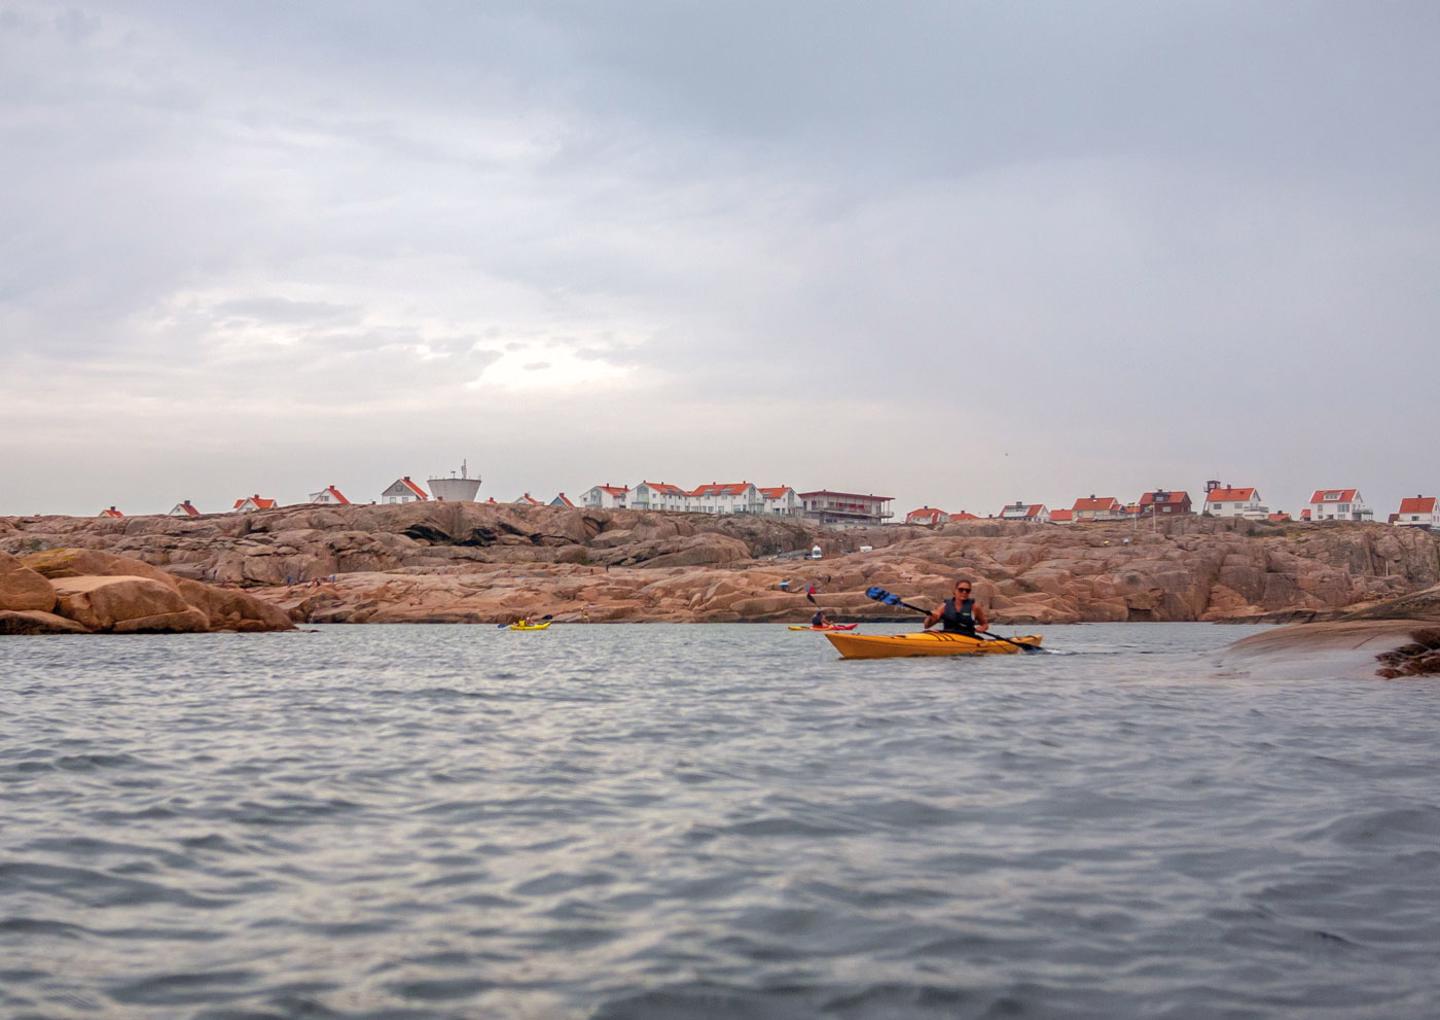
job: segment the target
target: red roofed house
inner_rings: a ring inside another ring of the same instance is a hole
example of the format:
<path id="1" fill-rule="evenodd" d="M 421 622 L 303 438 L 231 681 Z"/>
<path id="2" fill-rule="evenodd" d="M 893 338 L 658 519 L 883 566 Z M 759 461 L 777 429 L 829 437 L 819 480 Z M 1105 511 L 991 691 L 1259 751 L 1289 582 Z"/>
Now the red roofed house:
<path id="1" fill-rule="evenodd" d="M 679 486 L 668 483 L 653 483 L 643 481 L 635 486 L 629 500 L 630 508 L 639 510 L 684 512 L 690 508 L 687 491 Z"/>
<path id="2" fill-rule="evenodd" d="M 769 514 L 794 515 L 799 513 L 803 507 L 794 489 L 784 485 L 775 487 L 760 487 L 758 491 L 763 501 L 763 512 Z"/>
<path id="3" fill-rule="evenodd" d="M 408 476 L 404 476 L 395 481 L 381 493 L 381 502 L 388 504 L 401 504 L 411 502 L 421 502 L 430 500 L 428 494 Z"/>
<path id="4" fill-rule="evenodd" d="M 1028 504 L 1018 501 L 1003 508 L 998 518 L 1005 521 L 1014 521 L 1024 523 L 1037 524 L 1048 523 L 1051 518 L 1050 512 L 1044 504 Z"/>
<path id="5" fill-rule="evenodd" d="M 759 513 L 763 511 L 764 501 L 756 486 L 749 482 L 729 483 L 712 483 L 701 485 L 690 491 L 688 495 L 691 511 L 720 514 Z"/>
<path id="6" fill-rule="evenodd" d="M 906 515 L 905 524 L 931 527 L 948 521 L 948 515 L 942 510 L 925 506 L 911 511 Z"/>
<path id="7" fill-rule="evenodd" d="M 1311 522 L 1311 511 L 1308 507 L 1301 510 L 1299 519 L 1303 522 Z"/>
<path id="8" fill-rule="evenodd" d="M 1357 488 L 1315 490 L 1309 503 L 1313 521 L 1368 521 L 1373 520 L 1373 512 L 1365 503 Z"/>
<path id="9" fill-rule="evenodd" d="M 1290 514 L 1287 512 L 1280 511 L 1268 513 L 1267 520 L 1272 523 L 1285 523 L 1293 520 Z"/>
<path id="10" fill-rule="evenodd" d="M 542 501 L 532 496 L 527 492 L 511 502 L 525 506 L 541 506 L 545 505 Z"/>
<path id="11" fill-rule="evenodd" d="M 1050 511 L 1050 523 L 1060 525 L 1070 525 L 1074 523 L 1074 510 L 1060 508 Z"/>
<path id="12" fill-rule="evenodd" d="M 261 497 L 258 494 L 235 500 L 231 512 L 244 513 L 273 508 L 277 506 L 277 499 Z"/>
<path id="13" fill-rule="evenodd" d="M 982 520 L 976 515 L 962 510 L 961 512 L 955 513 L 951 513 L 948 518 L 949 522 L 956 523 L 961 522 Z"/>
<path id="14" fill-rule="evenodd" d="M 97 516 L 103 518 L 122 518 L 126 516 L 113 505 L 102 510 Z"/>
<path id="15" fill-rule="evenodd" d="M 1138 505 L 1142 514 L 1153 514 L 1158 516 L 1191 514 L 1193 510 L 1191 500 L 1186 491 L 1154 490 L 1141 495 Z"/>
<path id="16" fill-rule="evenodd" d="M 1258 489 L 1251 487 L 1234 487 L 1227 485 L 1222 485 L 1217 481 L 1208 481 L 1206 487 L 1205 512 L 1213 516 L 1265 520 L 1270 510 L 1262 503 Z"/>
<path id="17" fill-rule="evenodd" d="M 168 516 L 187 517 L 198 517 L 202 513 L 187 499 L 176 505 L 169 511 Z"/>
<path id="18" fill-rule="evenodd" d="M 1126 519 L 1125 507 L 1115 497 L 1097 497 L 1093 495 L 1077 499 L 1072 509 L 1075 522 L 1094 521 L 1113 521 Z"/>
<path id="19" fill-rule="evenodd" d="M 1432 530 L 1440 530 L 1440 509 L 1436 509 L 1440 501 L 1435 497 L 1418 496 L 1403 498 L 1394 522 L 1397 526 L 1418 527 L 1426 527 Z"/>
<path id="20" fill-rule="evenodd" d="M 329 505 L 350 505 L 350 501 L 332 484 L 317 492 L 310 494 L 309 499 L 312 504 Z"/>
<path id="21" fill-rule="evenodd" d="M 569 509 L 576 509 L 575 505 L 562 491 L 553 499 L 549 502 L 549 506 L 559 507 Z"/>
<path id="22" fill-rule="evenodd" d="M 596 485 L 582 495 L 582 504 L 589 508 L 626 508 L 630 491 L 628 487 L 614 487 L 607 483 L 603 485 Z"/>

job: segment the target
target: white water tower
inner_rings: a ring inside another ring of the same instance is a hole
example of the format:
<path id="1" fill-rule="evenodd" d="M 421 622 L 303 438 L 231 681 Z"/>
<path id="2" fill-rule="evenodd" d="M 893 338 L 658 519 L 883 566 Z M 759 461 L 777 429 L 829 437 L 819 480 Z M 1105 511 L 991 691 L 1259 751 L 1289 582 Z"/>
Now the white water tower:
<path id="1" fill-rule="evenodd" d="M 431 495 L 435 500 L 455 502 L 475 501 L 481 482 L 481 477 L 468 477 L 468 462 L 463 461 L 458 478 L 453 471 L 449 478 L 431 478 L 427 480 Z"/>

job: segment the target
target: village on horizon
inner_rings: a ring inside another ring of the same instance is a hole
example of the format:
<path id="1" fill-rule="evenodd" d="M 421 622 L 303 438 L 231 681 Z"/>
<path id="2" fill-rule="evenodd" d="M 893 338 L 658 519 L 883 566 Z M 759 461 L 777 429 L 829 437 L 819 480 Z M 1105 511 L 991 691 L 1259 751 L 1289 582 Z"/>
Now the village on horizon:
<path id="1" fill-rule="evenodd" d="M 634 485 L 596 484 L 573 500 L 562 491 L 546 501 L 525 492 L 513 500 L 477 499 L 482 478 L 469 476 L 466 462 L 457 474 L 427 479 L 428 492 L 408 475 L 397 478 L 371 504 L 401 504 L 415 502 L 483 502 L 490 505 L 542 506 L 716 514 L 791 515 L 832 526 L 874 526 L 893 521 L 893 497 L 822 489 L 800 492 L 787 485 L 766 487 L 747 482 L 713 482 L 688 489 L 670 483 L 642 481 Z M 1208 480 L 1199 512 L 1186 490 L 1154 489 L 1127 503 L 1113 496 L 1084 495 L 1066 509 L 1018 500 L 985 517 L 965 511 L 951 513 L 926 505 L 907 512 L 903 524 L 932 527 L 951 522 L 986 521 L 1060 525 L 1202 515 L 1279 523 L 1337 521 L 1373 522 L 1376 515 L 1357 488 L 1316 489 L 1298 515 L 1273 510 L 1264 503 L 1258 488 Z M 288 505 L 359 506 L 332 483 L 308 495 L 304 503 L 282 504 L 278 499 L 254 494 L 238 498 L 223 513 L 245 513 Z M 1401 499 L 1398 509 L 1387 516 L 1388 524 L 1440 531 L 1440 498 L 1418 495 Z M 168 516 L 199 517 L 205 513 L 186 498 L 167 511 Z M 100 511 L 99 517 L 124 518 L 126 513 L 113 505 Z"/>

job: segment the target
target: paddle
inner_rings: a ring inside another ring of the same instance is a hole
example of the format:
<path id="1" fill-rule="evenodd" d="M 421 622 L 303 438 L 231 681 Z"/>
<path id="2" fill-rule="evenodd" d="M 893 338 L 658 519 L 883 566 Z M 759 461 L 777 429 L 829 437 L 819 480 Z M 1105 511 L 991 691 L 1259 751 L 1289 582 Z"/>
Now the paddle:
<path id="1" fill-rule="evenodd" d="M 893 606 L 897 605 L 928 616 L 931 611 L 904 601 L 898 596 L 876 586 L 873 586 L 865 591 L 867 598 Z M 1018 642 L 997 635 L 978 633 L 974 636 L 978 639 L 999 641 L 1010 644 L 1028 654 L 1043 654 L 1046 650 L 1039 647 Z"/>
<path id="2" fill-rule="evenodd" d="M 547 614 L 545 615 L 534 619 L 526 618 L 527 622 L 534 623 L 538 623 L 548 621 L 554 619 L 553 614 Z M 511 623 L 501 623 L 497 625 L 497 629 L 505 629 L 511 626 Z"/>

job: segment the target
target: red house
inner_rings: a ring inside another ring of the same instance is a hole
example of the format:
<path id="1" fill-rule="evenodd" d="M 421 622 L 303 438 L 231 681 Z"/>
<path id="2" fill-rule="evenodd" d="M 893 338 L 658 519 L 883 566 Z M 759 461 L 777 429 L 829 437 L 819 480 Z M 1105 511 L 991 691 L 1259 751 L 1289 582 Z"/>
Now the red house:
<path id="1" fill-rule="evenodd" d="M 1156 490 L 1142 494 L 1138 504 L 1141 514 L 1170 515 L 1181 515 L 1193 513 L 1191 499 L 1186 491 Z"/>

